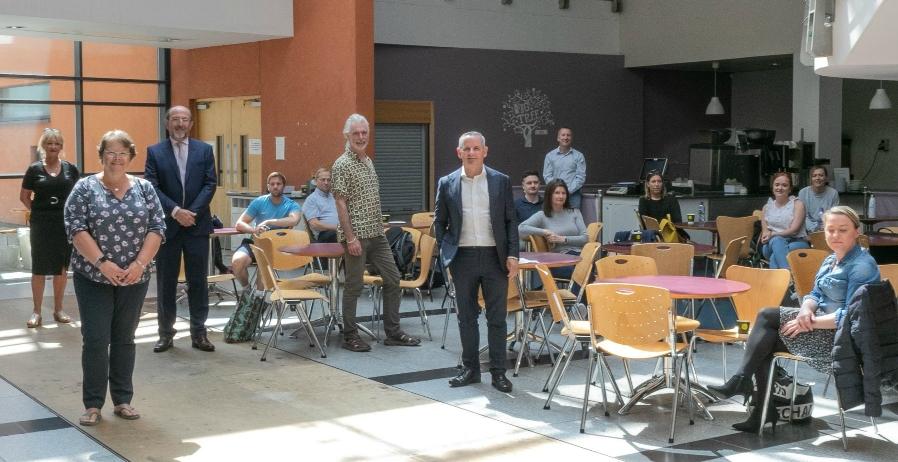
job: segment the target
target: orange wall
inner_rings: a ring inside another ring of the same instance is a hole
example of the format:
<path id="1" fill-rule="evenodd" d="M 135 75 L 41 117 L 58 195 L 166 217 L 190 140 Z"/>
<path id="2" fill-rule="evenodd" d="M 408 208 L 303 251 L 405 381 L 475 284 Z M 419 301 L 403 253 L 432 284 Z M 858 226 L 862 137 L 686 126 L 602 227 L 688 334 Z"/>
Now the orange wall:
<path id="1" fill-rule="evenodd" d="M 373 121 L 374 94 L 373 85 L 373 3 L 369 1 L 343 0 L 294 0 L 294 37 L 247 44 L 171 52 L 172 103 L 185 105 L 199 98 L 228 97 L 259 95 L 262 101 L 262 136 L 263 142 L 262 175 L 274 170 L 283 171 L 289 178 L 308 179 L 317 166 L 330 164 L 343 150 L 342 124 L 350 113 L 359 112 Z M 277 135 L 286 137 L 285 161 L 277 161 L 274 157 L 274 139 Z"/>

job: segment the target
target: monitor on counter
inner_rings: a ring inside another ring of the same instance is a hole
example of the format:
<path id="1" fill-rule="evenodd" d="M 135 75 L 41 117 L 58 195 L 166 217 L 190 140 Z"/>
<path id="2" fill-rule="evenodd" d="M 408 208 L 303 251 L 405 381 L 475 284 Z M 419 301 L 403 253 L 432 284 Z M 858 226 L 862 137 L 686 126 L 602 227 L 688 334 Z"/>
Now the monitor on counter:
<path id="1" fill-rule="evenodd" d="M 666 168 L 668 163 L 668 158 L 644 158 L 640 174 L 639 181 L 644 181 L 648 173 L 652 171 L 657 171 L 661 172 L 662 177 L 666 172 Z"/>

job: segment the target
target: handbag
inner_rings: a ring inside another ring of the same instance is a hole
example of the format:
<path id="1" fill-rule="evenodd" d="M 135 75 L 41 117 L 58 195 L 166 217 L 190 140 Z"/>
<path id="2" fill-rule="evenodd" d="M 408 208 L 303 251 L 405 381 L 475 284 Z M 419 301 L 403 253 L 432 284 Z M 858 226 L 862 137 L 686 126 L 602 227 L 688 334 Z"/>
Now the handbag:
<path id="1" fill-rule="evenodd" d="M 810 421 L 813 412 L 814 400 L 811 386 L 797 382 L 794 379 L 784 368 L 777 366 L 774 371 L 774 375 L 773 384 L 771 392 L 770 405 L 775 407 L 780 421 L 784 421 L 788 422 L 793 409 L 789 407 L 793 391 L 793 387 L 797 387 L 795 393 L 794 416 L 791 418 L 793 423 L 802 423 Z M 748 405 L 749 413 L 755 404 L 754 396 Z"/>
<path id="2" fill-rule="evenodd" d="M 673 223 L 669 214 L 666 217 L 661 219 L 659 223 L 659 233 L 663 242 L 672 243 L 680 243 L 680 238 L 677 229 Z"/>
<path id="3" fill-rule="evenodd" d="M 260 320 L 262 314 L 267 304 L 264 297 L 257 294 L 251 287 L 247 287 L 242 293 L 238 300 L 235 311 L 223 329 L 224 339 L 226 343 L 235 343 L 244 342 L 252 339 Z"/>

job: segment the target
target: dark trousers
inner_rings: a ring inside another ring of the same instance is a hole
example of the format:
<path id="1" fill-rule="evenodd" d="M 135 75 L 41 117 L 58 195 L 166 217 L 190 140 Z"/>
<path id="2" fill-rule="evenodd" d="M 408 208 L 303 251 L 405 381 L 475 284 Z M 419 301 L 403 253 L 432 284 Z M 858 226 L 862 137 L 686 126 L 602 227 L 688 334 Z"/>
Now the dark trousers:
<path id="1" fill-rule="evenodd" d="M 157 295 L 158 329 L 160 336 L 172 337 L 177 331 L 173 328 L 177 317 L 176 294 L 182 255 L 184 260 L 186 277 L 188 288 L 188 299 L 190 315 L 190 331 L 192 336 L 205 335 L 206 331 L 205 324 L 208 314 L 208 293 L 207 282 L 209 251 L 209 239 L 208 235 L 194 236 L 181 232 L 164 242 L 156 256 L 157 270 Z"/>
<path id="2" fill-rule="evenodd" d="M 485 312 L 491 372 L 504 372 L 506 360 L 505 350 L 507 329 L 507 294 L 509 281 L 505 262 L 500 262 L 495 247 L 460 247 L 450 265 L 451 276 L 455 286 L 458 309 L 458 322 L 462 348 L 462 360 L 464 367 L 480 372 L 479 349 L 480 336 L 478 316 L 481 311 L 478 302 L 478 292 L 482 290 L 486 307 Z"/>
<path id="3" fill-rule="evenodd" d="M 356 322 L 357 302 L 362 290 L 364 273 L 366 264 L 371 264 L 377 271 L 383 280 L 382 292 L 383 296 L 382 310 L 384 330 L 387 337 L 397 337 L 400 333 L 400 319 L 399 315 L 400 295 L 399 283 L 400 275 L 388 243 L 384 235 L 360 240 L 362 251 L 360 256 L 350 255 L 347 249 L 344 256 L 345 274 L 345 288 L 343 293 L 342 304 L 344 327 L 343 331 L 344 337 L 358 335 Z M 344 249 L 348 248 L 344 242 Z"/>
<path id="4" fill-rule="evenodd" d="M 149 283 L 149 281 L 128 286 L 117 286 L 94 282 L 76 272 L 73 279 L 81 320 L 81 331 L 83 339 L 82 354 L 83 386 L 83 401 L 85 408 L 102 408 L 105 402 L 107 384 L 114 405 L 130 404 L 133 394 L 132 378 L 135 361 L 135 349 L 134 336 Z"/>
<path id="5" fill-rule="evenodd" d="M 337 243 L 337 235 L 336 231 L 328 230 L 324 230 L 326 231 L 321 231 L 318 235 L 314 240 L 314 242 L 319 243 Z"/>
<path id="6" fill-rule="evenodd" d="M 765 389 L 770 365 L 775 352 L 788 352 L 787 348 L 779 336 L 780 324 L 780 315 L 779 308 L 766 308 L 759 312 L 748 338 L 742 362 L 738 372 L 744 375 L 754 375 L 757 386 L 759 390 Z"/>

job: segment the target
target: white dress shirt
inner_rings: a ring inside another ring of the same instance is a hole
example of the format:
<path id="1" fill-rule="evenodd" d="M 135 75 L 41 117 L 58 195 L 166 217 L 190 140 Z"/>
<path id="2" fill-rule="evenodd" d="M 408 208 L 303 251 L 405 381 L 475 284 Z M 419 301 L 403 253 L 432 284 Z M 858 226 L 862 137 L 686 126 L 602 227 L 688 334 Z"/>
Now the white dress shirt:
<path id="1" fill-rule="evenodd" d="M 490 216 L 488 183 L 485 169 L 473 177 L 467 177 L 463 167 L 460 172 L 462 213 L 462 226 L 459 241 L 459 247 L 495 247 L 496 243 L 493 233 Z"/>

